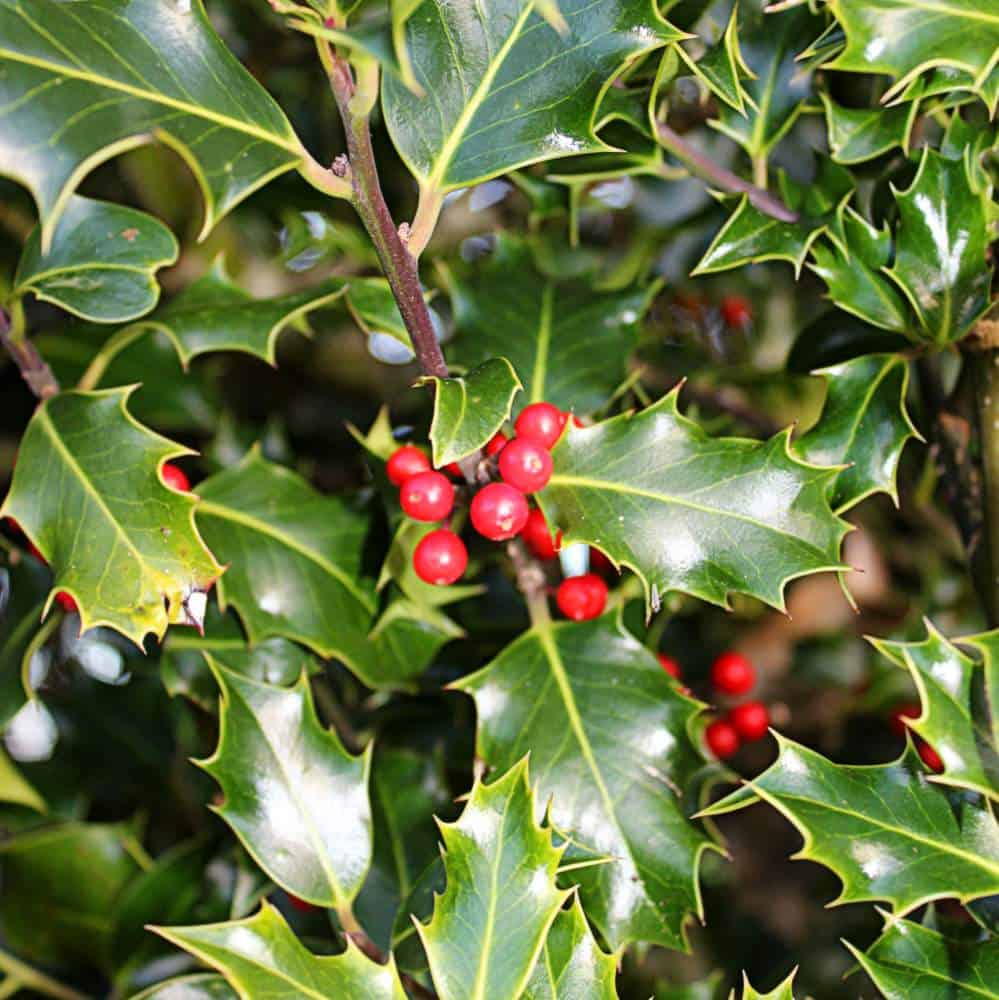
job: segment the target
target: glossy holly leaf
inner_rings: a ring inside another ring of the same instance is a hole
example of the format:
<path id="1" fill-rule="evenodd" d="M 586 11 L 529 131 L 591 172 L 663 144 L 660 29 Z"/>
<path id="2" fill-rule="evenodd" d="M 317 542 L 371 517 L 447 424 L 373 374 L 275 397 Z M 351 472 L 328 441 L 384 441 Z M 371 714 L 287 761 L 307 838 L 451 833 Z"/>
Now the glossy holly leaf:
<path id="1" fill-rule="evenodd" d="M 763 800 L 775 808 L 797 828 L 805 843 L 795 858 L 813 860 L 832 870 L 842 880 L 842 891 L 835 903 L 882 900 L 888 902 L 899 916 L 934 898 L 957 897 L 963 902 L 999 892 L 999 827 L 990 811 L 968 804 L 957 811 L 943 788 L 929 782 L 916 752 L 910 747 L 902 757 L 886 765 L 856 766 L 836 764 L 809 749 L 777 734 L 780 755 L 774 764 L 743 787 L 702 812 L 705 817 L 723 814 Z"/>
<path id="2" fill-rule="evenodd" d="M 617 564 L 630 567 L 641 577 L 648 607 L 655 610 L 667 592 L 676 590 L 725 606 L 731 593 L 746 593 L 780 609 L 784 606 L 784 587 L 788 580 L 811 573 L 843 568 L 838 551 L 848 526 L 830 510 L 826 493 L 837 471 L 806 464 L 795 456 L 790 446 L 790 430 L 763 442 L 731 438 L 712 438 L 678 411 L 679 386 L 652 406 L 582 429 L 570 425 L 553 450 L 554 474 L 538 498 L 549 524 L 563 532 L 564 543 L 583 542 L 599 547 Z"/>
<path id="3" fill-rule="evenodd" d="M 39 794 L 21 773 L 4 750 L 0 748 L 0 802 L 13 804 L 25 807 L 39 813 L 47 812 L 46 804 Z"/>
<path id="4" fill-rule="evenodd" d="M 994 112 L 999 95 L 994 86 L 986 87 L 996 66 L 999 49 L 999 21 L 992 10 L 974 0 L 927 0 L 917 6 L 904 0 L 830 0 L 829 7 L 846 34 L 846 47 L 827 68 L 864 73 L 884 73 L 895 81 L 882 100 L 887 102 L 905 89 L 910 82 L 925 71 L 937 67 L 953 68 L 971 75 L 973 89 L 989 104 L 990 112 Z"/>
<path id="5" fill-rule="evenodd" d="M 573 1000 L 584 997 L 588 1000 L 617 1000 L 618 995 L 615 984 L 617 961 L 614 955 L 605 954 L 598 945 L 588 925 L 577 896 L 569 908 L 560 910 L 548 933 L 544 947 L 525 990 L 522 995 L 523 1000 Z"/>
<path id="6" fill-rule="evenodd" d="M 345 301 L 353 317 L 363 332 L 370 337 L 375 334 L 386 334 L 412 349 L 410 337 L 388 282 L 382 278 L 352 278 L 349 283 Z"/>
<path id="7" fill-rule="evenodd" d="M 6 108 L 0 154 L 0 172 L 24 184 L 33 194 L 42 219 L 42 252 L 50 250 L 57 222 L 76 186 L 91 169 L 121 152 L 157 140 L 178 152 L 194 173 L 204 197 L 203 238 L 223 215 L 269 180 L 300 165 L 308 157 L 280 108 L 222 43 L 207 19 L 201 0 L 164 5 L 160 0 L 134 0 L 124 7 L 113 0 L 82 0 L 69 4 L 51 0 L 0 0 L 0 61 L 6 70 L 0 78 L 0 107 Z"/>
<path id="8" fill-rule="evenodd" d="M 785 364 L 788 371 L 797 374 L 809 374 L 822 368 L 837 365 L 867 354 L 906 351 L 912 343 L 901 335 L 880 329 L 838 309 L 829 309 L 799 330 Z"/>
<path id="9" fill-rule="evenodd" d="M 745 63 L 739 45 L 739 5 L 734 3 L 726 28 L 720 37 L 695 61 L 681 45 L 674 46 L 672 50 L 678 52 L 694 73 L 714 95 L 743 116 L 746 112 L 746 93 L 743 83 L 743 78 L 752 78 L 753 73 Z"/>
<path id="10" fill-rule="evenodd" d="M 838 163 L 851 164 L 869 161 L 897 147 L 908 152 L 909 138 L 919 105 L 917 101 L 894 108 L 848 108 L 838 104 L 825 92 L 820 95 L 825 111 L 827 135 L 832 158 Z"/>
<path id="11" fill-rule="evenodd" d="M 38 560 L 19 555 L 13 558 L 0 558 L 0 605 L 4 605 L 0 611 L 0 733 L 27 701 L 30 661 L 40 642 L 44 641 L 45 633 L 40 626 L 51 584 L 51 575 Z"/>
<path id="12" fill-rule="evenodd" d="M 984 940 L 950 938 L 936 930 L 908 920 L 889 920 L 882 936 L 865 952 L 846 942 L 846 945 L 886 1000 L 939 1000 L 944 997 L 963 998 L 999 998 L 999 940 L 992 938 Z"/>
<path id="13" fill-rule="evenodd" d="M 751 984 L 746 974 L 743 975 L 743 988 L 741 996 L 742 1000 L 794 1000 L 793 981 L 797 970 L 793 970 L 787 978 L 772 990 L 765 993 L 758 992 Z M 735 992 L 733 991 L 731 1000 L 735 1000 Z"/>
<path id="14" fill-rule="evenodd" d="M 684 35 L 666 23 L 650 0 L 626 0 L 614 5 L 595 7 L 584 0 L 564 0 L 558 5 L 565 24 L 562 34 L 547 23 L 537 5 L 519 0 L 506 0 L 488 10 L 442 5 L 433 0 L 423 0 L 407 20 L 406 39 L 417 83 L 426 96 L 417 96 L 400 81 L 386 76 L 382 91 L 383 110 L 392 140 L 426 196 L 435 199 L 445 192 L 479 182 L 532 162 L 609 149 L 592 131 L 601 95 L 624 64 Z"/>
<path id="15" fill-rule="evenodd" d="M 796 444 L 797 451 L 808 461 L 816 465 L 846 465 L 831 484 L 830 501 L 836 513 L 842 513 L 874 493 L 885 492 L 898 504 L 897 471 L 903 448 L 908 440 L 920 437 L 909 417 L 905 403 L 908 380 L 907 362 L 897 355 L 869 355 L 817 372 L 828 381 L 825 405 L 819 420 Z"/>
<path id="16" fill-rule="evenodd" d="M 426 670 L 440 649 L 446 644 L 465 635 L 464 630 L 452 620 L 432 607 L 397 596 L 387 606 L 372 628 L 367 639 L 371 647 L 370 658 L 377 666 L 382 685 L 401 690 L 415 690 L 413 681 Z"/>
<path id="17" fill-rule="evenodd" d="M 478 713 L 477 752 L 492 768 L 505 769 L 529 751 L 536 775 L 538 803 L 549 803 L 551 823 L 570 843 L 565 861 L 591 860 L 596 855 L 613 860 L 572 872 L 587 914 L 615 950 L 630 941 L 646 941 L 676 948 L 684 947 L 683 927 L 689 913 L 700 913 L 698 870 L 701 854 L 712 845 L 705 833 L 689 820 L 679 792 L 702 763 L 687 731 L 699 704 L 681 695 L 651 654 L 619 626 L 605 619 L 581 624 L 562 622 L 538 626 L 521 636 L 484 669 L 454 684 L 474 697 Z"/>
<path id="18" fill-rule="evenodd" d="M 987 262 L 989 205 L 986 189 L 970 176 L 968 164 L 962 160 L 948 160 L 928 147 L 924 151 L 916 176 L 907 191 L 895 193 L 899 216 L 894 264 L 887 273 L 898 284 L 918 316 L 925 339 L 939 346 L 957 340 L 988 307 L 992 270 Z"/>
<path id="19" fill-rule="evenodd" d="M 93 392 L 62 392 L 37 408 L 21 441 L 13 482 L 0 514 L 14 518 L 53 568 L 55 588 L 71 594 L 79 607 L 83 630 L 104 624 L 116 629 L 140 646 L 149 632 L 161 638 L 170 623 L 201 625 L 205 593 L 222 572 L 194 525 L 195 496 L 168 489 L 158 477 L 163 462 L 191 451 L 142 427 L 128 412 L 126 404 L 134 386 Z"/>
<path id="20" fill-rule="evenodd" d="M 84 319 L 102 323 L 126 322 L 145 314 L 156 306 L 160 292 L 155 276 L 158 269 L 176 262 L 179 245 L 170 230 L 152 216 L 126 207 L 73 195 L 69 200 L 54 231 L 52 246 L 47 254 L 41 251 L 41 226 L 36 227 L 27 239 L 14 280 L 13 297 L 21 297 L 31 292 L 40 300 L 51 302 Z"/>
<path id="21" fill-rule="evenodd" d="M 155 985 L 133 996 L 130 1000 L 238 1000 L 238 995 L 222 976 L 213 974 L 198 974 L 178 977 Z"/>
<path id="22" fill-rule="evenodd" d="M 541 272 L 527 243 L 501 236 L 491 257 L 478 265 L 470 276 L 453 275 L 449 283 L 458 335 L 448 353 L 451 360 L 470 369 L 493 357 L 508 358 L 525 389 L 514 409 L 544 399 L 561 408 L 586 415 L 604 406 L 626 377 L 628 359 L 636 345 L 638 327 L 656 291 L 656 285 L 619 292 L 598 292 L 585 280 L 557 281 Z"/>
<path id="23" fill-rule="evenodd" d="M 491 358 L 463 376 L 444 379 L 428 376 L 423 383 L 435 385 L 434 410 L 430 433 L 434 467 L 440 468 L 464 458 L 483 447 L 500 429 L 510 416 L 514 398 L 523 387 L 512 365 L 504 358 Z"/>
<path id="24" fill-rule="evenodd" d="M 323 729 L 316 715 L 306 673 L 292 689 L 254 681 L 208 658 L 221 690 L 219 744 L 213 756 L 200 765 L 221 785 L 225 801 L 215 811 L 225 820 L 260 867 L 287 891 L 313 904 L 347 911 L 361 887 L 371 861 L 371 812 L 368 798 L 369 752 L 355 758 L 346 752 L 334 730 Z"/>
<path id="25" fill-rule="evenodd" d="M 446 891 L 437 898 L 431 922 L 416 924 L 428 958 L 434 984 L 441 1000 L 496 997 L 521 997 L 549 930 L 567 894 L 556 887 L 556 872 L 563 852 L 552 845 L 552 830 L 541 827 L 536 818 L 538 806 L 529 783 L 526 760 L 522 760 L 489 786 L 476 781 L 458 821 L 439 824 L 445 851 Z"/>
<path id="26" fill-rule="evenodd" d="M 151 928 L 157 933 L 220 972 L 241 998 L 266 998 L 270 1000 L 299 1000 L 303 997 L 348 997 L 352 1000 L 407 1000 L 393 962 L 382 966 L 367 958 L 349 938 L 345 953 L 333 956 L 314 956 L 300 943 L 278 911 L 265 902 L 258 913 L 244 920 L 197 926 Z"/>

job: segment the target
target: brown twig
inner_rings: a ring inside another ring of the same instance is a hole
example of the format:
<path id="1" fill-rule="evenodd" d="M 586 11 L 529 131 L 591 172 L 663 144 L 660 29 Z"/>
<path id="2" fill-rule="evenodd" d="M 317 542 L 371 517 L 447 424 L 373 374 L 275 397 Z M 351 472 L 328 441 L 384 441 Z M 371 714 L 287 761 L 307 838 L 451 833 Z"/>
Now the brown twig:
<path id="1" fill-rule="evenodd" d="M 59 384 L 51 370 L 38 351 L 34 344 L 22 335 L 16 333 L 12 328 L 9 314 L 0 307 L 0 343 L 17 365 L 24 380 L 37 398 L 43 401 L 59 393 Z"/>

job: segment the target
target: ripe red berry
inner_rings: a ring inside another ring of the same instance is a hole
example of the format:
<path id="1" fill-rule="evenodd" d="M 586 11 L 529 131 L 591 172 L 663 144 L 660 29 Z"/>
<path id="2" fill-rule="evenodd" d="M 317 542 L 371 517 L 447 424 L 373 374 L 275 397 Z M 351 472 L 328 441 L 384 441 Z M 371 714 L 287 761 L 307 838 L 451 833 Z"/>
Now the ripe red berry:
<path id="1" fill-rule="evenodd" d="M 443 471 L 455 478 L 460 480 L 464 480 L 464 474 L 461 469 L 460 465 L 456 462 L 453 462 L 446 465 Z"/>
<path id="2" fill-rule="evenodd" d="M 547 484 L 552 474 L 553 464 L 550 452 L 538 443 L 528 438 L 517 438 L 504 447 L 499 458 L 499 471 L 503 480 L 515 488 L 525 493 L 532 493 L 543 489 Z"/>
<path id="3" fill-rule="evenodd" d="M 659 662 L 663 669 L 672 677 L 677 679 L 681 679 L 681 668 L 678 661 L 664 653 L 657 654 Z"/>
<path id="4" fill-rule="evenodd" d="M 544 402 L 529 404 L 519 415 L 515 423 L 516 434 L 520 437 L 532 440 L 546 448 L 551 448 L 559 438 L 566 421 L 566 415 L 552 404 Z"/>
<path id="5" fill-rule="evenodd" d="M 738 329 L 743 329 L 749 326 L 752 321 L 752 309 L 750 304 L 743 296 L 737 295 L 725 296 L 721 301 L 720 308 L 723 319 L 728 326 Z"/>
<path id="6" fill-rule="evenodd" d="M 924 741 L 920 740 L 917 745 L 917 750 L 924 764 L 931 770 L 938 774 L 944 772 L 944 764 L 942 759 L 934 748 L 929 744 Z"/>
<path id="7" fill-rule="evenodd" d="M 388 477 L 393 484 L 401 487 L 408 478 L 419 473 L 432 470 L 429 459 L 423 451 L 413 445 L 406 445 L 397 449 L 388 459 L 386 470 Z"/>
<path id="8" fill-rule="evenodd" d="M 163 465 L 161 472 L 161 478 L 165 485 L 175 490 L 182 492 L 190 492 L 191 487 L 189 479 L 183 470 L 174 464 L 168 462 Z"/>
<path id="9" fill-rule="evenodd" d="M 592 573 L 588 573 L 566 579 L 559 585 L 556 596 L 558 607 L 567 618 L 576 621 L 586 621 L 597 617 L 605 610 L 608 594 L 608 588 L 602 578 Z"/>
<path id="10" fill-rule="evenodd" d="M 716 658 L 711 669 L 711 683 L 717 690 L 730 695 L 743 695 L 752 690 L 756 682 L 756 671 L 750 661 L 740 653 L 733 651 L 727 651 Z"/>
<path id="11" fill-rule="evenodd" d="M 56 600 L 63 609 L 68 613 L 78 613 L 78 607 L 72 596 L 65 592 L 59 591 L 56 595 Z"/>
<path id="12" fill-rule="evenodd" d="M 529 514 L 528 504 L 524 494 L 506 483 L 490 483 L 476 494 L 470 506 L 470 515 L 473 526 L 482 535 L 488 539 L 496 541 L 510 539 L 519 533 L 526 524 Z"/>
<path id="13" fill-rule="evenodd" d="M 720 719 L 712 722 L 705 729 L 705 741 L 712 754 L 720 759 L 726 759 L 734 755 L 740 747 L 740 737 L 734 726 L 729 722 Z"/>
<path id="14" fill-rule="evenodd" d="M 308 913 L 316 910 L 319 908 L 312 904 L 290 893 L 287 893 L 288 899 L 293 908 L 303 913 Z"/>
<path id="15" fill-rule="evenodd" d="M 909 727 L 902 721 L 906 718 L 918 718 L 921 714 L 921 705 L 918 703 L 902 703 L 894 708 L 890 714 L 889 719 L 889 723 L 893 732 L 899 737 L 903 739 Z"/>
<path id="16" fill-rule="evenodd" d="M 429 522 L 439 521 L 447 517 L 453 509 L 455 493 L 454 487 L 450 480 L 440 472 L 431 470 L 416 474 L 407 479 L 400 491 L 400 502 L 405 514 L 418 521 Z"/>
<path id="17" fill-rule="evenodd" d="M 555 559 L 561 545 L 561 531 L 553 537 L 542 512 L 538 509 L 531 509 L 521 534 L 532 553 L 537 558 L 543 560 Z"/>
<path id="18" fill-rule="evenodd" d="M 487 457 L 491 457 L 501 452 L 509 439 L 503 432 L 497 432 L 487 443 L 484 450 Z"/>
<path id="19" fill-rule="evenodd" d="M 448 529 L 438 529 L 427 534 L 416 547 L 413 559 L 415 572 L 420 579 L 428 583 L 441 586 L 452 584 L 461 577 L 467 566 L 468 557 L 466 548 L 460 537 Z"/>
<path id="20" fill-rule="evenodd" d="M 768 710 L 760 701 L 748 701 L 731 709 L 728 714 L 728 720 L 735 729 L 741 739 L 746 742 L 753 742 L 764 738 L 768 731 L 770 722 Z"/>

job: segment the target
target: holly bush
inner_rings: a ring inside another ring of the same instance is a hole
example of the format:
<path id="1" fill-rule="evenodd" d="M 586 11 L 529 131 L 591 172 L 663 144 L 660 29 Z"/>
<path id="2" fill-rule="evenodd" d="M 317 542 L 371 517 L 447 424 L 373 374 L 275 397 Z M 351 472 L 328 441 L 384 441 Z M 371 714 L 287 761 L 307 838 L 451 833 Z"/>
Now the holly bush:
<path id="1" fill-rule="evenodd" d="M 999 560 L 999 322 L 990 318 L 999 88 L 999 8 L 994 0 L 717 0 L 205 0 L 0 0 L 0 475 L 9 479 L 0 513 L 0 995 L 55 998 L 568 1000 L 751 997 L 999 998 Z"/>

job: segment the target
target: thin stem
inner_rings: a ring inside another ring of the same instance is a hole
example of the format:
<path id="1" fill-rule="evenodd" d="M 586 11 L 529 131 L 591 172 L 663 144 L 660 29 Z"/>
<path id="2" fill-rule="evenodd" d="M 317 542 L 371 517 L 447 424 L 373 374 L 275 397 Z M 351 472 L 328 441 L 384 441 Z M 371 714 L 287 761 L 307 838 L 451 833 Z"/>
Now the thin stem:
<path id="1" fill-rule="evenodd" d="M 23 330 L 11 325 L 11 315 L 0 307 L 0 343 L 18 366 L 22 377 L 36 397 L 43 401 L 59 393 L 59 384 L 49 367 L 39 353 L 36 347 L 23 335 Z"/>
<path id="2" fill-rule="evenodd" d="M 532 626 L 546 625 L 551 620 L 546 593 L 547 581 L 541 563 L 530 556 L 524 543 L 517 537 L 508 542 L 507 551 L 515 570 L 516 580 L 518 588 L 524 596 Z"/>
<path id="3" fill-rule="evenodd" d="M 371 939 L 357 921 L 349 905 L 336 910 L 337 915 L 344 933 L 368 958 L 380 965 L 385 965 L 389 958 Z M 412 977 L 405 973 L 400 973 L 400 979 L 412 996 L 432 1000 L 437 996 Z"/>
<path id="4" fill-rule="evenodd" d="M 966 363 L 973 367 L 983 481 L 982 493 L 985 545 L 981 560 L 983 565 L 978 577 L 981 582 L 982 595 L 990 627 L 999 626 L 999 350 L 990 349 L 966 355 Z"/>
<path id="5" fill-rule="evenodd" d="M 410 254 L 417 260 L 429 242 L 437 225 L 443 203 L 443 195 L 434 188 L 421 188 L 416 212 L 410 230 L 407 244 Z"/>
<path id="6" fill-rule="evenodd" d="M 92 360 L 77 384 L 77 389 L 87 391 L 95 389 L 111 363 L 118 354 L 132 344 L 141 336 L 152 329 L 151 325 L 140 322 L 119 330 L 108 339 Z"/>
<path id="7" fill-rule="evenodd" d="M 766 179 L 766 165 L 764 160 L 761 185 L 758 165 L 754 162 L 754 174 L 758 183 L 751 183 L 715 163 L 685 140 L 664 122 L 658 122 L 657 129 L 660 144 L 685 164 L 693 172 L 722 190 L 745 194 L 751 204 L 763 213 L 783 222 L 792 223 L 798 221 L 799 215 L 788 207 L 778 198 L 767 191 L 764 186 Z"/>
<path id="8" fill-rule="evenodd" d="M 88 1000 L 85 995 L 53 979 L 47 975 L 4 952 L 0 952 L 0 971 L 4 972 L 13 980 L 19 983 L 21 989 L 28 989 L 61 1000 Z"/>

